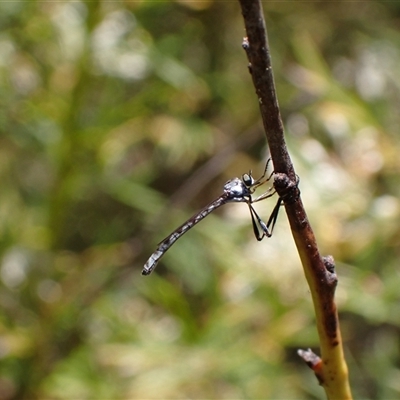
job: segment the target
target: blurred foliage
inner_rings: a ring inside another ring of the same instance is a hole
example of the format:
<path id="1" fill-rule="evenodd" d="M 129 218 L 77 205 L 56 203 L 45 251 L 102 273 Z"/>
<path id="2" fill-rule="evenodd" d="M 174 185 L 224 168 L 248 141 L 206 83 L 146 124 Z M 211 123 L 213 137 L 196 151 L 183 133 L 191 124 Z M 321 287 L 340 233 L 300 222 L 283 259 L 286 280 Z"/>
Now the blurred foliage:
<path id="1" fill-rule="evenodd" d="M 260 174 L 268 155 L 255 96 L 241 44 L 244 28 L 237 2 L 181 1 L 0 2 L 0 168 L 1 186 L 0 209 L 1 256 L 0 273 L 0 398 L 5 399 L 147 399 L 152 398 L 263 399 L 313 399 L 325 397 L 314 376 L 296 355 L 296 348 L 319 348 L 311 301 L 283 210 L 272 238 L 261 243 L 254 240 L 247 208 L 241 204 L 228 205 L 211 215 L 177 243 L 163 259 L 155 273 L 146 279 L 140 275 L 142 266 L 159 241 L 195 211 L 219 195 L 224 182 L 251 169 Z M 339 279 L 337 298 L 354 396 L 367 399 L 399 398 L 400 392 L 400 284 L 399 257 L 400 87 L 400 3 L 379 1 L 349 2 L 267 2 L 265 8 L 276 82 L 289 148 L 299 175 L 303 199 L 322 251 L 335 257 Z M 257 210 L 267 219 L 275 200 L 257 203 Z"/>

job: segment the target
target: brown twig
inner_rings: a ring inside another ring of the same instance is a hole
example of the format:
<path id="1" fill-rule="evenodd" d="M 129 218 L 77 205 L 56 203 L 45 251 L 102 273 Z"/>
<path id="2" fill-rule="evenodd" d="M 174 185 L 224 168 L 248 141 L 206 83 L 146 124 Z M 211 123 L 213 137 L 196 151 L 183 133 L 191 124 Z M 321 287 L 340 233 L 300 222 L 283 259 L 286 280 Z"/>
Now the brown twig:
<path id="1" fill-rule="evenodd" d="M 244 19 L 247 36 L 242 42 L 249 61 L 249 68 L 257 94 L 259 105 L 275 172 L 274 185 L 278 194 L 283 200 L 293 235 L 310 289 L 315 310 L 317 327 L 320 340 L 321 359 L 309 350 L 298 353 L 314 371 L 320 383 L 324 388 L 329 399 L 351 399 L 347 368 L 343 353 L 339 322 L 334 297 L 337 281 L 332 257 L 321 257 L 317 245 L 315 237 L 303 206 L 298 188 L 298 179 L 296 175 L 285 143 L 283 126 L 276 94 L 265 23 L 260 0 L 239 0 Z"/>

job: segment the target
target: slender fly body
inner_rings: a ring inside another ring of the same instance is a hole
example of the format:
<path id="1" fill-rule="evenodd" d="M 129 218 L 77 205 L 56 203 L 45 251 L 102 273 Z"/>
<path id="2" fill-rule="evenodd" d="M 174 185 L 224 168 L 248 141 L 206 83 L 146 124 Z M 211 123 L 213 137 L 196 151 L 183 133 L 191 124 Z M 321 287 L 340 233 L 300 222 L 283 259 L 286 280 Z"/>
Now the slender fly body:
<path id="1" fill-rule="evenodd" d="M 278 214 L 282 202 L 281 198 L 279 198 L 266 224 L 259 216 L 252 204 L 275 195 L 275 189 L 271 187 L 257 198 L 253 199 L 252 196 L 256 189 L 271 179 L 273 172 L 267 178 L 267 171 L 270 160 L 269 159 L 263 174 L 259 179 L 254 180 L 251 171 L 247 174 L 243 174 L 241 178 L 233 178 L 225 183 L 222 195 L 210 203 L 190 218 L 158 244 L 157 248 L 149 258 L 143 268 L 142 275 L 149 275 L 155 268 L 162 257 L 171 246 L 184 234 L 195 225 L 216 209 L 227 203 L 241 202 L 247 204 L 249 208 L 252 221 L 253 229 L 256 239 L 259 241 L 266 237 L 270 237 L 272 233 Z"/>

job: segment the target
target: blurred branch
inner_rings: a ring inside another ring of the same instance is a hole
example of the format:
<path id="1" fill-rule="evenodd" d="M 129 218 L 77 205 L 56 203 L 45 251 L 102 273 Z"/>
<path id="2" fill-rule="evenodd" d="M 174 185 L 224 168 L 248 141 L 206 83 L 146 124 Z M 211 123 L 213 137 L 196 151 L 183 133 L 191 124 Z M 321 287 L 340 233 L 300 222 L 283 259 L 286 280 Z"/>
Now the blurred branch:
<path id="1" fill-rule="evenodd" d="M 242 43 L 249 61 L 249 68 L 257 94 L 264 126 L 275 172 L 274 185 L 277 192 L 283 201 L 297 248 L 300 256 L 313 299 L 317 325 L 320 341 L 322 362 L 309 362 L 310 357 L 314 359 L 320 359 L 310 351 L 302 351 L 300 355 L 315 372 L 329 399 L 352 399 L 348 379 L 347 365 L 344 358 L 337 311 L 334 301 L 334 294 L 337 281 L 332 257 L 322 258 L 319 252 L 313 231 L 310 225 L 300 197 L 300 193 L 297 187 L 298 181 L 286 145 L 284 137 L 284 131 L 277 100 L 265 23 L 260 0 L 239 0 L 245 24 L 247 36 Z"/>
<path id="2" fill-rule="evenodd" d="M 227 165 L 231 162 L 237 152 L 237 151 L 247 149 L 256 143 L 259 138 L 261 128 L 259 122 L 245 131 L 236 139 L 227 143 L 208 160 L 192 173 L 188 179 L 174 192 L 164 210 L 162 210 L 162 215 L 165 215 L 165 210 L 176 207 L 182 206 L 182 203 L 187 204 L 199 195 L 210 182 L 213 179 L 226 169 Z"/>
<path id="3" fill-rule="evenodd" d="M 76 81 L 71 91 L 68 106 L 60 119 L 60 125 L 62 136 L 57 151 L 57 162 L 53 186 L 49 196 L 49 226 L 51 233 L 52 248 L 56 249 L 63 246 L 65 226 L 71 201 L 71 197 L 69 191 L 74 175 L 80 174 L 82 169 L 82 140 L 80 134 L 80 130 L 82 127 L 82 114 L 85 107 L 86 98 L 91 81 L 88 66 L 90 63 L 90 33 L 94 28 L 100 17 L 100 4 L 99 0 L 87 1 L 87 12 L 86 27 L 88 34 L 84 43 L 84 50 L 77 62 L 74 70 Z"/>

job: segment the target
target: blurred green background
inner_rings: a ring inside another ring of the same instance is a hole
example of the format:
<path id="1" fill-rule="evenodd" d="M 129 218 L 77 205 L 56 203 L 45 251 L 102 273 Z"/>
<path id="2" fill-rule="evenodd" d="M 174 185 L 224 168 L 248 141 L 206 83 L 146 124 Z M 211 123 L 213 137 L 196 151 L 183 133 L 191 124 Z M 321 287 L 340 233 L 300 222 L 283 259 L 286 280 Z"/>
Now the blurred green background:
<path id="1" fill-rule="evenodd" d="M 219 195 L 225 180 L 252 170 L 256 177 L 262 172 L 268 155 L 256 98 L 241 45 L 245 28 L 237 1 L 144 1 L 0 2 L 0 189 L 0 399 L 317 399 L 325 397 L 314 376 L 295 353 L 298 348 L 319 350 L 312 304 L 283 208 L 273 237 L 260 243 L 254 239 L 248 208 L 243 204 L 225 205 L 178 241 L 163 259 L 153 276 L 141 277 L 140 270 L 158 242 L 200 208 Z M 339 281 L 337 297 L 345 349 L 355 398 L 388 399 L 400 397 L 399 171 L 400 167 L 400 3 L 379 1 L 351 2 L 292 2 L 268 2 L 264 4 L 277 89 L 289 147 L 300 181 L 303 200 L 323 254 L 335 256 Z M 255 205 L 261 216 L 266 220 L 276 200 L 270 199 Z"/>

